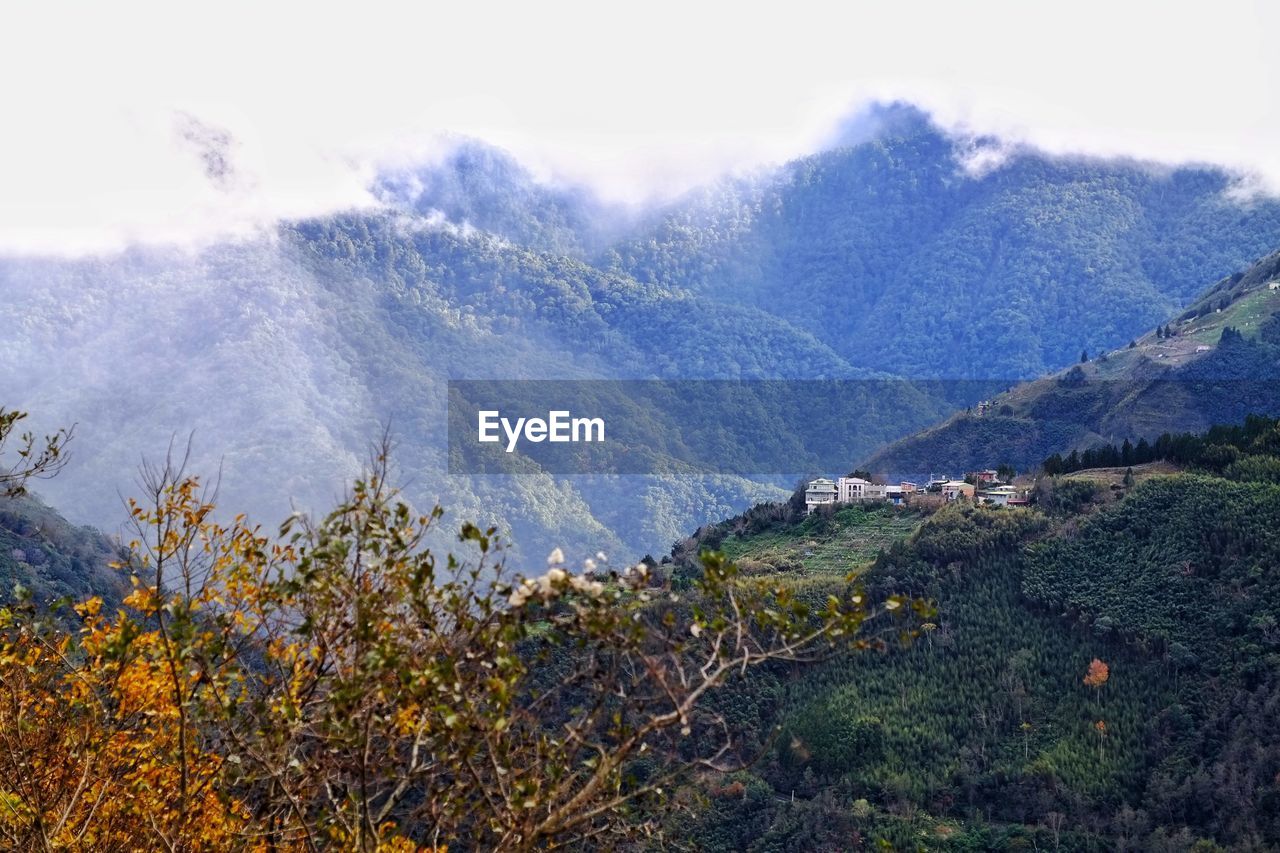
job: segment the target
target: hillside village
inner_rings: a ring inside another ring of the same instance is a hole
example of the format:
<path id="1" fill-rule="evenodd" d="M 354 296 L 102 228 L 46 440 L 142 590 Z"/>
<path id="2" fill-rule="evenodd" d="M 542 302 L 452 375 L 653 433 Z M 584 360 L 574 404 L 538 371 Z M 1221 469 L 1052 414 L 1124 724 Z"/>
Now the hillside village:
<path id="1" fill-rule="evenodd" d="M 1142 362 L 1161 362 L 1166 366 L 1182 365 L 1213 350 L 1228 328 L 1245 337 L 1256 337 L 1264 321 L 1280 312 L 1280 254 L 1261 261 L 1255 270 L 1225 278 L 1177 318 L 1121 348 L 1089 360 L 1083 353 L 1081 363 L 1048 377 L 1011 388 L 992 399 L 983 399 L 950 421 L 996 416 L 1016 417 L 1046 393 L 1057 393 L 1063 381 L 1090 379 L 1120 379 L 1133 375 Z M 917 482 L 902 481 L 896 485 L 872 482 L 859 472 L 835 479 L 817 478 L 807 484 L 804 495 L 807 515 L 822 507 L 882 501 L 897 506 L 924 501 L 947 502 L 960 501 L 999 506 L 1028 505 L 1030 487 L 1013 484 L 1012 476 L 1002 479 L 999 471 L 988 469 L 970 472 L 960 479 L 931 476 L 922 489 Z"/>
<path id="2" fill-rule="evenodd" d="M 1001 480 L 1000 472 L 993 468 L 968 473 L 963 479 L 952 479 L 948 477 L 931 477 L 922 489 L 917 482 L 902 481 L 896 485 L 877 483 L 853 474 L 835 479 L 819 478 L 809 482 L 805 490 L 806 513 L 811 514 L 820 507 L 869 502 L 885 502 L 897 506 L 907 505 L 915 501 L 926 500 L 946 502 L 963 501 L 996 506 L 1019 506 L 1029 504 L 1029 488 Z"/>

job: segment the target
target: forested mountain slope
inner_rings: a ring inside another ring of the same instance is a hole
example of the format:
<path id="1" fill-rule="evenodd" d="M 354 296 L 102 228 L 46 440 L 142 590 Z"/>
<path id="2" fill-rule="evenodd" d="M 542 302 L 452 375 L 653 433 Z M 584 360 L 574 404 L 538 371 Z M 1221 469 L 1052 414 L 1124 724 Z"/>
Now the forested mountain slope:
<path id="1" fill-rule="evenodd" d="M 838 544 L 886 530 L 878 555 L 853 568 L 872 600 L 894 593 L 932 598 L 939 610 L 922 639 L 903 647 L 890 638 L 886 649 L 801 670 L 762 675 L 723 701 L 722 712 L 742 727 L 746 744 L 773 744 L 771 756 L 744 773 L 705 776 L 682 795 L 691 810 L 674 824 L 709 850 L 872 849 L 883 840 L 898 849 L 1168 849 L 1272 848 L 1280 839 L 1280 754 L 1268 733 L 1277 725 L 1280 579 L 1273 524 L 1280 510 L 1280 487 L 1273 482 L 1222 479 L 1211 466 L 1192 474 L 1152 475 L 1120 491 L 1101 490 L 1086 478 L 1062 477 L 1043 483 L 1030 510 L 952 505 L 922 519 L 912 511 L 853 507 L 797 519 L 762 510 L 701 532 L 703 540 L 744 556 L 779 554 L 793 541 L 803 565 L 771 559 L 749 563 L 818 602 L 850 569 Z M 1217 430 L 1214 440 L 1255 464 L 1231 470 L 1276 471 L 1277 421 L 1254 420 L 1245 429 Z M 669 569 L 678 577 L 684 570 L 684 548 Z"/>
<path id="2" fill-rule="evenodd" d="M 120 547 L 95 529 L 71 525 L 55 511 L 32 497 L 10 498 L 0 496 L 0 600 L 13 601 L 17 587 L 37 605 L 45 605 L 63 597 L 77 602 L 95 594 L 111 605 L 117 604 L 128 586 L 124 576 L 108 565 L 119 557 Z"/>
<path id="3" fill-rule="evenodd" d="M 1120 445 L 1123 441 L 1153 440 L 1164 432 L 1198 432 L 1217 422 L 1236 422 L 1251 414 L 1280 413 L 1280 286 L 1280 253 L 1275 253 L 1209 287 L 1182 312 L 1123 346 L 1036 381 L 1015 386 L 994 397 L 987 411 L 963 411 L 941 424 L 891 444 L 864 461 L 864 467 L 877 472 L 907 475 L 929 470 L 960 472 L 1009 463 L 1023 470 L 1034 470 L 1049 455 L 1104 443 Z"/>
<path id="4" fill-rule="evenodd" d="M 411 211 L 429 219 L 434 217 L 496 235 L 527 248 L 580 258 L 599 250 L 623 233 L 632 219 L 625 208 L 606 204 L 585 187 L 562 187 L 538 180 L 508 153 L 474 140 L 461 140 L 437 162 L 382 170 L 376 179 L 376 194 L 393 207 Z"/>
<path id="5" fill-rule="evenodd" d="M 899 105 L 878 108 L 872 137 L 799 160 L 763 179 L 723 183 L 677 204 L 647 231 L 617 245 L 605 260 L 642 280 L 677 284 L 696 292 L 755 305 L 802 325 L 851 361 L 900 375 L 1014 379 L 1033 377 L 1069 364 L 1081 350 L 1111 349 L 1171 314 L 1210 282 L 1243 267 L 1280 243 L 1280 209 L 1273 200 L 1242 204 L 1230 198 L 1230 177 L 1210 168 L 1164 168 L 1134 162 L 1052 157 L 990 139 L 964 139 L 945 133 L 914 108 Z"/>
<path id="6" fill-rule="evenodd" d="M 636 553 L 660 550 L 691 525 L 720 518 L 792 485 L 792 476 L 752 480 L 730 477 L 564 478 L 541 471 L 487 478 L 448 476 L 445 465 L 446 383 L 451 378 L 853 379 L 1027 376 L 1068 365 L 1082 349 L 1120 344 L 1172 313 L 1203 283 L 1229 274 L 1280 240 L 1280 204 L 1268 199 L 1240 200 L 1231 195 L 1232 176 L 1210 168 L 1163 169 L 1124 161 L 1074 160 L 945 133 L 912 108 L 896 106 L 874 112 L 873 131 L 777 169 L 716 183 L 658 208 L 622 213 L 583 190 L 538 180 L 508 156 L 473 142 L 430 164 L 387 170 L 375 184 L 387 208 L 281 225 L 273 234 L 194 250 L 139 249 L 81 260 L 2 258 L 0 280 L 10 321 L 0 353 L 0 401 L 31 411 L 43 428 L 80 423 L 80 451 L 64 476 L 44 487 L 48 499 L 75 519 L 112 526 L 138 460 L 194 430 L 197 468 L 222 472 L 223 499 L 271 523 L 292 509 L 323 505 L 358 468 L 368 441 L 390 420 L 416 503 L 441 499 L 458 515 L 498 525 L 535 555 L 555 544 Z M 897 388 L 862 414 L 875 428 L 838 431 L 851 461 L 977 400 L 976 387 L 940 383 Z M 779 410 L 770 415 L 785 434 L 794 413 Z M 1005 156 L 977 170 L 975 157 L 995 151 Z"/>
<path id="7" fill-rule="evenodd" d="M 445 475 L 446 383 L 450 377 L 543 378 L 856 377 L 865 375 L 805 332 L 752 309 L 723 305 L 602 272 L 574 260 L 515 247 L 484 234 L 463 235 L 445 227 L 409 226 L 392 216 L 354 216 L 285 228 L 277 241 L 230 245 L 192 255 L 137 253 L 109 261 L 10 263 L 5 269 L 17 325 L 4 352 L 0 397 L 32 410 L 41 427 L 79 423 L 77 451 L 65 475 L 40 487 L 53 503 L 74 515 L 108 526 L 118 522 L 117 490 L 127 493 L 140 457 L 162 455 L 172 438 L 195 430 L 195 467 L 209 476 L 221 470 L 221 499 L 273 525 L 291 509 L 319 506 L 359 469 L 366 444 L 388 421 L 398 441 L 397 462 L 408 475 L 410 495 L 421 504 L 440 498 L 455 514 L 496 524 L 536 555 L 554 545 L 641 553 L 668 544 L 692 520 L 722 517 L 749 502 L 780 494 L 777 485 L 732 477 L 557 480 L 533 469 L 515 477 L 473 478 Z M 911 404 L 889 408 L 880 441 L 945 414 L 947 401 L 916 395 Z M 871 451 L 865 440 L 849 453 Z"/>

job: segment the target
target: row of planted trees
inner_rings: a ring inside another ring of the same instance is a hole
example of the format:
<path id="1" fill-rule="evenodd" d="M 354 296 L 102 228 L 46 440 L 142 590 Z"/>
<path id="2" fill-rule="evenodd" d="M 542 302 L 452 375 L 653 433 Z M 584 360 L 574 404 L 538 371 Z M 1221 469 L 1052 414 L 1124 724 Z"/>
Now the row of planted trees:
<path id="1" fill-rule="evenodd" d="M 601 560 L 571 572 L 557 551 L 537 578 L 510 574 L 495 531 L 461 526 L 461 556 L 437 557 L 424 540 L 442 512 L 417 513 L 391 489 L 385 446 L 339 506 L 317 523 L 295 516 L 271 537 L 243 519 L 216 521 L 213 502 L 181 459 L 143 468 L 143 497 L 130 504 L 133 538 L 121 563 L 134 588 L 117 611 L 94 598 L 74 606 L 76 626 L 30 603 L 0 608 L 0 844 L 16 848 L 97 850 L 530 848 L 653 832 L 665 791 L 697 766 L 728 770 L 748 758 L 706 696 L 732 678 L 768 661 L 803 661 L 876 641 L 863 623 L 890 610 L 900 617 L 913 610 L 896 598 L 873 610 L 850 588 L 814 608 L 764 580 L 742 578 L 715 554 L 704 557 L 702 578 L 684 598 L 652 585 L 642 566 L 610 572 Z M 18 483 L 22 462 L 8 470 Z"/>
<path id="2" fill-rule="evenodd" d="M 1164 433 L 1152 443 L 1141 437 L 1135 446 L 1127 437 L 1121 445 L 1103 444 L 1083 451 L 1073 450 L 1066 456 L 1056 453 L 1045 459 L 1042 466 L 1046 475 L 1053 476 L 1099 467 L 1123 467 L 1165 460 L 1178 464 L 1194 466 L 1218 473 L 1243 459 L 1258 456 L 1272 456 L 1280 452 L 1280 420 L 1251 414 L 1242 425 L 1217 425 L 1202 433 Z"/>

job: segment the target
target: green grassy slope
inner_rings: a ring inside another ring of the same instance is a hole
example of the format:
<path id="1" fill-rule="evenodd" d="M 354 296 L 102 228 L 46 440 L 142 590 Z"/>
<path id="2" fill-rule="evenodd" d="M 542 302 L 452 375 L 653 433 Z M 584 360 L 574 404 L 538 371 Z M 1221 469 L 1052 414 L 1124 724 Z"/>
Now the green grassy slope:
<path id="1" fill-rule="evenodd" d="M 746 571 L 754 573 L 773 571 L 798 573 L 802 576 L 843 576 L 864 568 L 872 562 L 882 550 L 910 534 L 922 521 L 921 514 L 872 505 L 867 507 L 846 507 L 829 517 L 813 516 L 798 525 L 771 530 L 745 537 L 734 536 L 725 539 L 720 548 Z"/>

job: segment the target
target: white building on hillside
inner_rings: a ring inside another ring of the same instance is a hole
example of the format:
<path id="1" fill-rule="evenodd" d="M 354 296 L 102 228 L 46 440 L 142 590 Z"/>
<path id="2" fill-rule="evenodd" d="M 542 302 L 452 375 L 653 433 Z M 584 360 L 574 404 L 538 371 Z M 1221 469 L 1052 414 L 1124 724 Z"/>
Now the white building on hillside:
<path id="1" fill-rule="evenodd" d="M 841 477 L 837 482 L 837 488 L 838 500 L 843 503 L 849 503 L 885 499 L 887 495 L 885 485 L 875 484 L 861 478 L 853 477 Z"/>
<path id="2" fill-rule="evenodd" d="M 854 477 L 841 477 L 834 481 L 823 478 L 813 480 L 806 486 L 805 499 L 807 512 L 811 513 L 817 507 L 822 505 L 856 503 L 871 501 L 888 501 L 896 505 L 905 503 L 908 495 L 916 491 L 917 487 L 914 483 L 904 482 L 900 485 L 889 485 L 874 483 L 862 478 Z"/>
<path id="3" fill-rule="evenodd" d="M 1001 506 L 1007 506 L 1012 501 L 1021 496 L 1021 492 L 1015 487 L 1011 485 L 1004 485 L 987 489 L 979 493 L 978 497 L 981 502 Z"/>
<path id="4" fill-rule="evenodd" d="M 818 478 L 808 484 L 805 494 L 806 513 L 812 513 L 814 509 L 820 506 L 833 504 L 837 502 L 837 484 L 830 479 Z"/>

